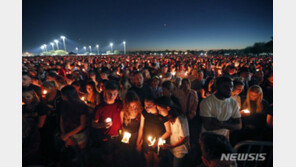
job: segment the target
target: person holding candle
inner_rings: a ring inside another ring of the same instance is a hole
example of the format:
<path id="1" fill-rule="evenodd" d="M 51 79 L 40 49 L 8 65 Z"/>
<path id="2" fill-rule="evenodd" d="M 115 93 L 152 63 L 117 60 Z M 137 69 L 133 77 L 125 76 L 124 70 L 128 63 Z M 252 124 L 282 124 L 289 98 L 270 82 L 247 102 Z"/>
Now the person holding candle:
<path id="1" fill-rule="evenodd" d="M 156 105 L 153 98 L 151 97 L 146 97 L 144 102 L 145 108 L 142 113 L 141 116 L 140 128 L 139 129 L 137 141 L 137 149 L 139 152 L 143 149 L 146 161 L 146 166 L 159 166 L 159 163 L 161 159 L 157 154 L 157 144 L 160 137 L 162 140 L 166 140 L 171 134 L 171 129 L 170 124 L 167 120 L 167 119 L 162 116 L 158 114 L 158 109 L 157 111 Z"/>
<path id="2" fill-rule="evenodd" d="M 180 167 L 185 165 L 184 162 L 184 158 L 187 154 L 189 150 L 189 129 L 188 122 L 186 116 L 182 114 L 176 110 L 173 103 L 170 98 L 164 96 L 159 98 L 156 101 L 157 109 L 159 112 L 159 114 L 168 119 L 170 123 L 171 129 L 172 134 L 171 132 L 170 140 L 169 144 L 164 144 L 160 146 L 163 149 L 170 149 L 170 150 L 174 157 L 173 163 L 173 167 Z"/>
<path id="3" fill-rule="evenodd" d="M 132 91 L 128 91 L 125 98 L 122 111 L 120 113 L 121 122 L 122 126 L 122 134 L 123 138 L 128 136 L 125 136 L 127 132 L 131 136 L 126 140 L 128 141 L 123 141 L 123 139 L 121 141 L 126 143 L 126 145 L 123 145 L 121 152 L 122 152 L 121 157 L 123 157 L 124 161 L 125 162 L 121 162 L 126 164 L 126 166 L 135 166 L 139 165 L 140 158 L 139 155 L 136 150 L 136 143 L 138 135 L 138 130 L 139 132 L 141 114 L 143 109 L 140 99 L 136 93 Z"/>

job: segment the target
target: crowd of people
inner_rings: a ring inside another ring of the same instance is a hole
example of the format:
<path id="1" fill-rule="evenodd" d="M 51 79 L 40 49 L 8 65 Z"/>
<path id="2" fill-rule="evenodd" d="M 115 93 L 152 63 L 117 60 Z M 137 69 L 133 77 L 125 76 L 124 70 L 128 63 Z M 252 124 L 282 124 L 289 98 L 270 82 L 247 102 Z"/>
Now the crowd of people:
<path id="1" fill-rule="evenodd" d="M 22 58 L 22 116 L 22 141 L 23 165 L 64 166 L 83 166 L 87 167 L 100 166 L 194 166 L 236 166 L 236 162 L 228 161 L 220 161 L 220 153 L 232 153 L 236 144 L 244 140 L 272 141 L 273 111 L 273 61 L 272 56 L 235 56 L 213 55 L 203 56 L 191 55 L 109 55 L 107 56 L 39 56 Z"/>

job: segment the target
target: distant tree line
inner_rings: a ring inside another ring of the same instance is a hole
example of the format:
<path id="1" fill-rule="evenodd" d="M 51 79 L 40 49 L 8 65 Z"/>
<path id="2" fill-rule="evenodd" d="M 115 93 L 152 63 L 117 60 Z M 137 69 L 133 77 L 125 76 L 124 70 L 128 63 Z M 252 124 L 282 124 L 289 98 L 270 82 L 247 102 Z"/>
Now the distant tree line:
<path id="1" fill-rule="evenodd" d="M 172 50 L 168 50 L 168 49 L 160 51 L 145 51 L 141 50 L 137 51 L 131 51 L 127 53 L 132 54 L 195 54 L 200 55 L 204 54 L 211 55 L 256 55 L 264 53 L 267 54 L 272 54 L 273 52 L 273 40 L 271 36 L 271 40 L 267 42 L 260 42 L 254 43 L 254 45 L 253 46 L 249 46 L 243 49 L 225 49 L 211 50 L 205 51 L 207 50 L 188 50 L 184 51 Z"/>

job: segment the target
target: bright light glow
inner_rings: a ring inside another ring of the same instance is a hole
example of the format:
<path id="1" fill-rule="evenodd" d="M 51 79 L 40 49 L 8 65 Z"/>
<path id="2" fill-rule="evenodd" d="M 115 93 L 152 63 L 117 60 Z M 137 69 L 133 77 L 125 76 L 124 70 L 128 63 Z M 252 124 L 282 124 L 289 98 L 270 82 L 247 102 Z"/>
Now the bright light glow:
<path id="1" fill-rule="evenodd" d="M 126 43 L 124 40 L 123 42 L 124 46 Z"/>
<path id="2" fill-rule="evenodd" d="M 161 139 L 160 137 L 158 141 L 158 146 L 160 146 L 166 143 L 166 141 Z"/>
<path id="3" fill-rule="evenodd" d="M 243 110 L 242 110 L 245 114 L 249 114 L 251 112 L 247 109 Z"/>
<path id="4" fill-rule="evenodd" d="M 100 45 L 96 45 L 97 49 L 99 46 Z"/>
<path id="5" fill-rule="evenodd" d="M 65 40 L 66 37 L 64 36 L 59 37 L 64 40 Z"/>
<path id="6" fill-rule="evenodd" d="M 43 94 L 46 95 L 47 94 L 47 90 L 43 90 Z"/>
<path id="7" fill-rule="evenodd" d="M 48 47 L 46 46 L 48 45 L 44 44 L 45 47 Z"/>
<path id="8" fill-rule="evenodd" d="M 54 40 L 55 44 L 56 43 L 60 42 L 58 40 Z"/>
<path id="9" fill-rule="evenodd" d="M 121 142 L 125 143 L 129 143 L 129 140 L 131 136 L 131 133 L 127 132 L 124 132 L 123 138 L 122 138 Z"/>
<path id="10" fill-rule="evenodd" d="M 110 43 L 111 48 L 113 45 L 113 43 Z"/>
<path id="11" fill-rule="evenodd" d="M 50 44 L 53 45 L 55 44 L 51 42 Z"/>
<path id="12" fill-rule="evenodd" d="M 153 138 L 150 136 L 148 138 L 149 143 L 148 146 L 153 146 L 156 141 L 156 138 L 151 139 Z"/>
<path id="13" fill-rule="evenodd" d="M 44 46 L 43 45 L 39 48 L 44 49 Z"/>
<path id="14" fill-rule="evenodd" d="M 174 76 L 177 74 L 175 73 L 177 72 L 173 71 L 170 73 Z"/>
<path id="15" fill-rule="evenodd" d="M 107 123 L 111 122 L 112 120 L 112 119 L 108 117 L 105 121 Z"/>
<path id="16" fill-rule="evenodd" d="M 91 48 L 91 46 L 88 47 Z"/>
<path id="17" fill-rule="evenodd" d="M 78 50 L 78 47 L 74 48 L 77 50 Z"/>
<path id="18" fill-rule="evenodd" d="M 81 100 L 84 101 L 85 99 L 84 95 L 82 98 L 81 96 Z"/>
<path id="19" fill-rule="evenodd" d="M 86 49 L 86 46 L 82 47 L 85 49 Z"/>

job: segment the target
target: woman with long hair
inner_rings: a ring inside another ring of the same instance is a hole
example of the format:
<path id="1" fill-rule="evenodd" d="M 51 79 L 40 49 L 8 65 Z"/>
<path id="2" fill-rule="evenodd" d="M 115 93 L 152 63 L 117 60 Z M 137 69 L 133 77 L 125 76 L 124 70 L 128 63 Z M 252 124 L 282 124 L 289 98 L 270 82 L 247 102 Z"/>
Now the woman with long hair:
<path id="1" fill-rule="evenodd" d="M 89 81 L 86 85 L 86 92 L 87 92 L 85 96 L 85 101 L 88 106 L 92 109 L 94 109 L 98 104 L 99 106 L 100 101 L 100 97 L 98 92 L 97 91 L 95 83 L 93 81 Z"/>
<path id="2" fill-rule="evenodd" d="M 140 119 L 143 108 L 141 104 L 140 98 L 138 96 L 134 91 L 128 91 L 124 100 L 123 107 L 123 108 L 120 114 L 121 121 L 123 130 L 123 132 L 127 131 L 127 132 L 131 133 L 130 144 L 131 142 L 133 146 L 135 146 L 137 137 L 138 135 L 138 131 L 140 124 Z"/>

